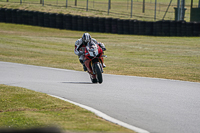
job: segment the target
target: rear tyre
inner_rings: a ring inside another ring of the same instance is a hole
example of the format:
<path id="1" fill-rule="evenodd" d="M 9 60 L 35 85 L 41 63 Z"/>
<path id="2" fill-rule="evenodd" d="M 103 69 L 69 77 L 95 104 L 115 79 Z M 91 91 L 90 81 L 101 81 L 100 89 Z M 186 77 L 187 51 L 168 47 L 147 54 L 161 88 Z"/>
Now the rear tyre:
<path id="1" fill-rule="evenodd" d="M 100 64 L 98 63 L 96 63 L 95 66 L 96 71 L 97 79 L 100 84 L 103 82 L 102 73 L 100 69 Z"/>

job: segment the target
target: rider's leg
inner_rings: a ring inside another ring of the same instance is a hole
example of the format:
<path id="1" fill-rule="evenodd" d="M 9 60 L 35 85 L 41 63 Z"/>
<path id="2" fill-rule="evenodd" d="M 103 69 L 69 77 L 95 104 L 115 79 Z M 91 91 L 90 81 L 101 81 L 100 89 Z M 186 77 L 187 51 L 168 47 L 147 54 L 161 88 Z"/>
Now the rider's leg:
<path id="1" fill-rule="evenodd" d="M 102 59 L 103 66 L 105 69 L 106 65 L 104 63 L 104 58 L 102 56 L 101 60 Z"/>
<path id="2" fill-rule="evenodd" d="M 83 67 L 84 71 L 87 71 L 87 69 L 84 63 L 83 64 L 84 55 L 81 55 L 79 58 L 80 63 L 84 66 Z"/>

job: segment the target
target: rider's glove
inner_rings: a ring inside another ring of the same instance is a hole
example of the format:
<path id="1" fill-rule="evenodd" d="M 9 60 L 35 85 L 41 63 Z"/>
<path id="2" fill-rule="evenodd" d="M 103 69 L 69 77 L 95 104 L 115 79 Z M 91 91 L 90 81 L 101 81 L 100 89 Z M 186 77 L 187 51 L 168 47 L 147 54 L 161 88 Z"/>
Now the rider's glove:
<path id="1" fill-rule="evenodd" d="M 78 56 L 80 56 L 84 54 L 84 52 L 83 51 L 79 51 Z"/>
<path id="2" fill-rule="evenodd" d="M 103 51 L 106 51 L 106 48 L 102 48 Z"/>

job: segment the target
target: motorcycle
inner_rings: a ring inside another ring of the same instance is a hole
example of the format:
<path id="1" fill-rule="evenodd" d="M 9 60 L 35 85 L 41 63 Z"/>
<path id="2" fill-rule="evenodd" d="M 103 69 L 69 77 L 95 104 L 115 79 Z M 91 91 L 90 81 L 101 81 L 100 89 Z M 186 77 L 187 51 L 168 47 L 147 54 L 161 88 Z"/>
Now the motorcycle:
<path id="1" fill-rule="evenodd" d="M 108 57 L 105 55 L 103 55 L 103 51 L 100 46 L 92 42 L 93 43 L 88 43 L 85 49 L 84 56 L 85 54 L 84 63 L 87 69 L 88 74 L 89 73 L 92 83 L 100 83 L 100 85 L 103 81 L 102 72 L 103 74 L 103 57 Z"/>

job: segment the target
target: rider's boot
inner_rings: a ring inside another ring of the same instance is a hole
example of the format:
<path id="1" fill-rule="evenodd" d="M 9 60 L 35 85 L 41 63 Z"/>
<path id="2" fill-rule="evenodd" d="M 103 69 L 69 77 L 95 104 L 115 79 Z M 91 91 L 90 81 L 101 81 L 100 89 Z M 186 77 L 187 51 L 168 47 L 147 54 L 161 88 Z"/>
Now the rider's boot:
<path id="1" fill-rule="evenodd" d="M 106 66 L 104 63 L 104 58 L 102 56 L 101 60 L 102 58 L 103 68 L 107 67 Z"/>
<path id="2" fill-rule="evenodd" d="M 87 71 L 87 69 L 85 65 L 83 63 L 83 67 L 84 71 Z"/>
<path id="3" fill-rule="evenodd" d="M 103 62 L 103 68 L 107 67 L 106 66 Z"/>
<path id="4" fill-rule="evenodd" d="M 79 59 L 80 62 L 83 66 L 83 70 L 86 71 L 87 71 L 87 69 L 84 63 L 82 62 L 84 61 Z"/>

